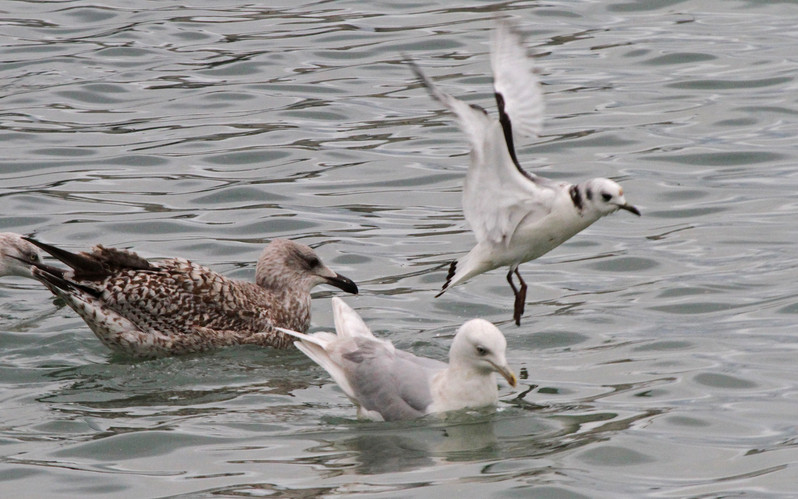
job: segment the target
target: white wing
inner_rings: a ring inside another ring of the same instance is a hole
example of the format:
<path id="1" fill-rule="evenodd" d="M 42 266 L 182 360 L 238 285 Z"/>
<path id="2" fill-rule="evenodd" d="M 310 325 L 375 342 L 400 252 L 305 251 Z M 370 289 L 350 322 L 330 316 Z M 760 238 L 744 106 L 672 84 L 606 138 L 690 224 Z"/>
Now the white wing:
<path id="1" fill-rule="evenodd" d="M 465 217 L 471 226 L 478 242 L 488 241 L 498 244 L 508 245 L 521 221 L 529 222 L 549 215 L 557 193 L 551 186 L 552 182 L 547 179 L 523 172 L 515 165 L 508 152 L 502 127 L 498 121 L 494 121 L 483 137 L 483 154 L 479 156 L 472 154 L 471 163 L 464 183 L 462 204 Z"/>
<path id="2" fill-rule="evenodd" d="M 327 371 L 339 386 L 350 399 L 355 400 L 355 392 L 349 382 L 346 371 L 342 367 L 335 354 L 336 348 L 341 342 L 336 334 L 325 332 L 319 332 L 312 334 L 307 334 L 294 331 L 279 327 L 274 328 L 298 339 L 294 343 L 297 348 Z"/>
<path id="3" fill-rule="evenodd" d="M 353 391 L 353 399 L 361 406 L 369 411 L 379 412 L 386 421 L 406 419 L 423 416 L 433 401 L 431 390 L 431 377 L 437 370 L 432 369 L 428 363 L 432 359 L 421 359 L 406 352 L 386 348 L 384 343 L 374 339 L 356 338 L 357 349 L 343 353 L 338 359 L 342 368 Z M 333 357 L 338 357 L 334 351 Z"/>
<path id="4" fill-rule="evenodd" d="M 491 52 L 492 69 L 494 80 L 494 91 L 501 96 L 504 102 L 504 112 L 510 117 L 514 136 L 536 137 L 541 132 L 544 114 L 544 99 L 534 63 L 523 44 L 523 37 L 514 27 L 505 21 L 499 21 L 493 33 Z"/>
<path id="5" fill-rule="evenodd" d="M 551 188 L 551 182 L 522 170 L 515 155 L 514 144 L 516 135 L 536 136 L 542 128 L 544 105 L 543 97 L 532 59 L 527 53 L 521 35 L 507 22 L 499 22 L 494 32 L 491 54 L 495 93 L 500 115 L 499 120 L 493 120 L 490 129 L 482 130 L 482 155 L 473 155 L 463 191 L 463 207 L 465 216 L 471 225 L 478 240 L 507 245 L 521 221 L 527 222 L 544 217 L 549 214 L 557 192 Z"/>
<path id="6" fill-rule="evenodd" d="M 469 105 L 439 90 L 411 60 L 411 67 L 433 97 L 457 116 L 459 126 L 468 138 L 471 148 L 471 163 L 465 181 L 463 193 L 463 209 L 466 220 L 470 223 L 478 241 L 490 240 L 499 243 L 508 241 L 522 219 L 532 212 L 540 211 L 542 217 L 551 203 L 545 199 L 553 197 L 553 193 L 547 193 L 535 184 L 533 175 L 525 174 L 516 168 L 510 155 L 500 122 L 490 117 L 482 108 Z"/>
<path id="7" fill-rule="evenodd" d="M 441 91 L 424 75 L 416 64 L 408 60 L 411 68 L 433 98 L 442 104 L 457 117 L 459 126 L 466 135 L 471 146 L 471 154 L 481 158 L 484 154 L 483 147 L 486 130 L 496 121 L 489 117 L 485 110 L 477 106 L 471 106 Z"/>
<path id="8" fill-rule="evenodd" d="M 471 162 L 463 188 L 463 212 L 478 241 L 487 241 L 507 245 L 520 222 L 544 217 L 548 214 L 556 194 L 548 180 L 523 171 L 516 163 L 514 149 L 507 143 L 503 123 L 492 118 L 481 108 L 467 104 L 439 90 L 421 71 L 415 64 L 409 61 L 413 70 L 434 98 L 457 116 L 459 126 L 467 136 L 471 147 Z M 498 85 L 507 94 L 502 111 L 515 129 L 516 125 L 507 109 L 513 109 L 521 130 L 539 130 L 543 111 L 542 96 L 537 79 L 532 71 L 532 64 L 521 44 L 521 37 L 507 25 L 499 24 L 494 41 L 494 52 L 501 77 L 496 77 Z M 512 68 L 516 57 L 521 67 Z"/>
<path id="9" fill-rule="evenodd" d="M 334 320 L 336 331 L 339 337 L 346 338 L 363 337 L 376 339 L 368 327 L 359 315 L 339 297 L 332 297 L 332 305 L 334 316 Z"/>

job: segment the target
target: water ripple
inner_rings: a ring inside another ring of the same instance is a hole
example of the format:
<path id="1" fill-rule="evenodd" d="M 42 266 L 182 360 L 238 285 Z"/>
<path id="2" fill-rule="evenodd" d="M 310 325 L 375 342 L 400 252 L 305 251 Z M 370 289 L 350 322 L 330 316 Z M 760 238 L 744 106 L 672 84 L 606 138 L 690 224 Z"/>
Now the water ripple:
<path id="1" fill-rule="evenodd" d="M 209 355 L 137 363 L 108 353 L 73 312 L 34 283 L 7 277 L 0 284 L 2 448 L 0 491 L 38 490 L 42 495 L 220 495 L 451 494 L 454 486 L 478 495 L 678 496 L 794 493 L 795 442 L 795 240 L 795 43 L 794 14 L 788 2 L 743 2 L 716 4 L 702 0 L 581 2 L 419 3 L 308 2 L 283 5 L 200 1 L 191 3 L 10 2 L 5 6 L 0 74 L 0 229 L 30 234 L 77 251 L 96 243 L 131 248 L 147 256 L 186 256 L 236 278 L 252 279 L 256 257 L 268 239 L 288 236 L 314 245 L 324 260 L 361 284 L 361 296 L 349 299 L 377 334 L 418 353 L 444 359 L 455 328 L 469 317 L 482 316 L 498 324 L 508 337 L 509 361 L 523 376 L 519 392 L 503 387 L 499 412 L 458 414 L 453 420 L 381 424 L 357 423 L 352 406 L 322 371 L 298 353 L 236 348 Z M 408 53 L 447 91 L 494 112 L 488 56 L 490 28 L 496 15 L 516 17 L 537 53 L 547 101 L 546 127 L 541 138 L 519 144 L 519 159 L 530 170 L 564 182 L 599 176 L 617 179 L 644 217 L 609 216 L 542 259 L 520 267 L 529 285 L 528 315 L 519 329 L 509 321 L 510 292 L 500 271 L 489 273 L 434 300 L 449 263 L 474 243 L 459 204 L 469 146 L 449 115 L 424 92 L 403 61 Z M 314 330 L 330 328 L 329 289 L 322 289 L 313 304 Z"/>

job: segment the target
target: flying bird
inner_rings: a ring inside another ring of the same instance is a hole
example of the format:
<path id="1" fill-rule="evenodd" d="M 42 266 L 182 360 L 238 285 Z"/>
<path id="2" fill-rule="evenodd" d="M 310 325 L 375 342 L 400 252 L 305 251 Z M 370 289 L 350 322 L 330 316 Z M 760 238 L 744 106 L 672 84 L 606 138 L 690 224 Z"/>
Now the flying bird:
<path id="1" fill-rule="evenodd" d="M 615 182 L 605 178 L 595 178 L 575 184 L 551 180 L 526 171 L 520 165 L 513 145 L 520 137 L 536 137 L 542 128 L 544 101 L 533 59 L 526 51 L 523 38 L 513 25 L 500 20 L 493 34 L 491 49 L 494 94 L 498 109 L 498 118 L 491 117 L 482 107 L 467 104 L 439 90 L 413 61 L 408 60 L 411 67 L 433 98 L 455 115 L 471 146 L 470 161 L 463 188 L 462 202 L 464 215 L 475 235 L 477 243 L 467 255 L 451 262 L 446 280 L 438 297 L 448 289 L 484 272 L 501 267 L 508 267 L 506 278 L 515 296 L 513 318 L 518 326 L 524 310 L 527 286 L 518 269 L 520 264 L 544 255 L 603 217 L 622 209 L 639 216 L 639 210 L 625 200 L 623 189 Z M 513 274 L 518 278 L 519 288 L 513 282 Z"/>

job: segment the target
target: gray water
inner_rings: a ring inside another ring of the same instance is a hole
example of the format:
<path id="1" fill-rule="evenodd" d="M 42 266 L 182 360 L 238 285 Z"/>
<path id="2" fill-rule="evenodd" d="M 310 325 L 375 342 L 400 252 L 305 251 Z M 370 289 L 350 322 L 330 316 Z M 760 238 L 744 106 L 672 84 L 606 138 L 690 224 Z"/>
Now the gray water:
<path id="1" fill-rule="evenodd" d="M 796 127 L 798 108 L 798 5 L 792 2 L 701 0 L 676 1 L 364 2 L 104 1 L 41 2 L 1 1 L 0 130 L 0 230 L 22 232 L 77 251 L 97 243 L 133 249 L 148 257 L 184 256 L 240 279 L 252 279 L 256 257 L 269 239 L 286 236 L 313 245 L 329 266 L 359 282 L 361 296 L 345 298 L 377 333 L 418 354 L 444 359 L 454 330 L 466 319 L 479 316 L 497 323 L 508 338 L 508 361 L 523 377 L 519 390 L 502 385 L 499 409 L 396 424 L 358 422 L 353 408 L 326 373 L 298 352 L 241 347 L 181 358 L 135 361 L 108 352 L 75 314 L 34 282 L 6 277 L 0 287 L 0 496 L 239 496 L 488 497 L 699 497 L 788 495 L 797 489 L 798 345 Z M 492 109 L 487 41 L 496 14 L 517 18 L 538 55 L 547 102 L 545 134 L 518 149 L 525 168 L 568 182 L 602 175 L 619 181 L 643 217 L 620 213 L 602 220 L 555 251 L 520 268 L 530 286 L 523 326 L 511 323 L 511 293 L 499 269 L 435 299 L 448 261 L 466 252 L 474 242 L 459 208 L 468 145 L 448 114 L 419 87 L 401 57 L 410 54 L 448 92 Z M 330 289 L 316 290 L 312 330 L 331 328 Z"/>

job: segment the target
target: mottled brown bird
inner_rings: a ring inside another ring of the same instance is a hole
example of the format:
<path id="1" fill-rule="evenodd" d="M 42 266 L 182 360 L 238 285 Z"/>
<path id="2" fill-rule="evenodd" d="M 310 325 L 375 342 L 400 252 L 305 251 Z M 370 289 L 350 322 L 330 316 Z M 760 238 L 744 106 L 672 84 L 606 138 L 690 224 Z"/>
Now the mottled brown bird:
<path id="1" fill-rule="evenodd" d="M 90 252 L 72 253 L 29 238 L 23 238 L 71 267 L 68 271 L 55 271 L 50 267 L 34 263 L 32 274 L 80 315 L 100 340 L 110 349 L 138 358 L 149 358 L 198 352 L 236 344 L 254 344 L 279 348 L 290 347 L 292 340 L 274 326 L 306 331 L 310 324 L 310 290 L 320 284 L 328 284 L 350 293 L 359 292 L 354 282 L 326 267 L 310 247 L 293 241 L 276 239 L 266 246 L 257 263 L 255 283 L 229 279 L 207 268 L 181 258 L 151 262 L 130 251 L 96 246 Z"/>

